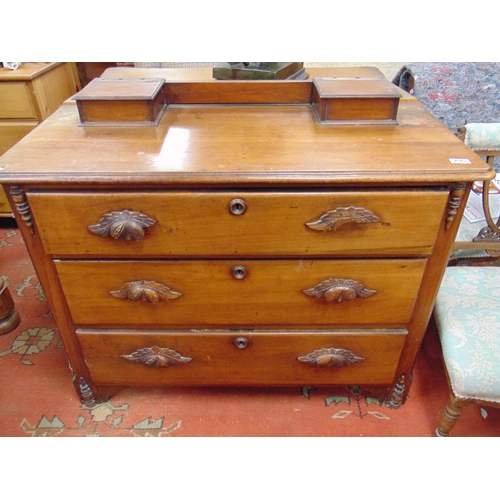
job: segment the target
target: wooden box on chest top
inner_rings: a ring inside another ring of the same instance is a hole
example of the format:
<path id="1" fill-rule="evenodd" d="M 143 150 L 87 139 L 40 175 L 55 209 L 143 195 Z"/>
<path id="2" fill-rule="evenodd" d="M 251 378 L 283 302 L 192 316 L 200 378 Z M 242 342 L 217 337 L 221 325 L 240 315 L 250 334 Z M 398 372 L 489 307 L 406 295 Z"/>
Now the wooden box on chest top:
<path id="1" fill-rule="evenodd" d="M 396 125 L 396 121 L 399 102 L 401 95 L 392 84 L 383 78 L 350 76 L 314 77 L 313 94 L 313 109 L 319 124 L 335 124 Z"/>
<path id="2" fill-rule="evenodd" d="M 81 123 L 86 126 L 105 125 L 120 125 L 124 126 L 153 125 L 157 124 L 166 108 L 163 90 L 164 80 L 159 78 L 155 79 L 106 79 L 98 78 L 91 81 L 87 86 L 74 96 L 78 107 Z"/>

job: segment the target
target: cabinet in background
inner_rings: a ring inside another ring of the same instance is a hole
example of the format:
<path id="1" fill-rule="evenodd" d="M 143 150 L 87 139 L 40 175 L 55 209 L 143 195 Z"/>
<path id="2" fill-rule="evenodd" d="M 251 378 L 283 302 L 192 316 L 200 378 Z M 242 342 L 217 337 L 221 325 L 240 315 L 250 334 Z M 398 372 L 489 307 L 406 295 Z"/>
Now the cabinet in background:
<path id="1" fill-rule="evenodd" d="M 61 105 L 63 101 L 75 94 L 81 87 L 76 66 L 73 62 L 32 62 L 21 64 L 18 70 L 12 70 L 4 67 L 0 68 L 0 155 L 7 151 L 56 110 Z M 12 211 L 2 187 L 0 185 L 0 217 L 12 217 Z"/>

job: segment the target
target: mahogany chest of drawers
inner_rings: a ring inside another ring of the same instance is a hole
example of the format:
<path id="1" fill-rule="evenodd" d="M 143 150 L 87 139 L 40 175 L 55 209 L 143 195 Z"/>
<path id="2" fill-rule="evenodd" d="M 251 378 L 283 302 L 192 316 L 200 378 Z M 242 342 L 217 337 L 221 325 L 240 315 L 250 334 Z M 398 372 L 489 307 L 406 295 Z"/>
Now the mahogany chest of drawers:
<path id="1" fill-rule="evenodd" d="M 168 108 L 156 127 L 81 127 L 76 105 L 66 104 L 0 159 L 1 176 L 59 328 L 82 401 L 92 404 L 122 386 L 223 385 L 361 385 L 395 408 L 404 401 L 410 388 L 413 364 L 428 323 L 436 294 L 472 181 L 494 177 L 491 168 L 413 100 L 400 101 L 397 125 L 323 126 L 316 122 L 311 105 L 311 81 L 291 82 L 247 82 L 165 83 Z"/>

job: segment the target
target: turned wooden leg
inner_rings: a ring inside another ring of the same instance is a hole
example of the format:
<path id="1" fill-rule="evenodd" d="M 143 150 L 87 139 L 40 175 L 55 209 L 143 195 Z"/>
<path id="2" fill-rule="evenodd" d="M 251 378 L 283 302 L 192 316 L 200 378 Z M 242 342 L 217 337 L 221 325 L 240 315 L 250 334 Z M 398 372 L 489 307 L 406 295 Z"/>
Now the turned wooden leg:
<path id="1" fill-rule="evenodd" d="M 385 404 L 390 407 L 396 409 L 400 407 L 403 402 L 403 395 L 405 391 L 405 375 L 401 375 L 396 385 L 395 386 L 392 394 L 389 401 Z"/>
<path id="2" fill-rule="evenodd" d="M 94 392 L 87 382 L 85 378 L 77 375 L 73 372 L 72 380 L 77 393 L 82 403 L 89 407 L 93 407 L 96 405 L 106 401 L 109 397 L 109 393 L 106 398 L 102 396 L 101 393 Z"/>
<path id="3" fill-rule="evenodd" d="M 440 437 L 449 437 L 449 433 L 456 423 L 462 412 L 463 407 L 470 403 L 470 400 L 465 400 L 456 398 L 453 394 L 451 394 L 450 401 L 447 405 L 443 414 L 440 421 L 439 425 L 435 431 L 435 436 Z"/>
<path id="4" fill-rule="evenodd" d="M 6 334 L 14 330 L 20 324 L 20 316 L 14 308 L 14 303 L 10 293 L 4 280 L 0 276 L 0 335 Z"/>

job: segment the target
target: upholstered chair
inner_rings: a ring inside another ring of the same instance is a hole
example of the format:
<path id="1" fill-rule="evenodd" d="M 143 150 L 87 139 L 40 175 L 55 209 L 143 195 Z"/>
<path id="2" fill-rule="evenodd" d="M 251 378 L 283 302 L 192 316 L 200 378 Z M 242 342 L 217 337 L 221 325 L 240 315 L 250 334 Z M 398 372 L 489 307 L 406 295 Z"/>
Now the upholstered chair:
<path id="1" fill-rule="evenodd" d="M 447 268 L 437 297 L 434 313 L 443 352 L 443 358 L 450 389 L 450 400 L 435 432 L 435 436 L 448 436 L 465 406 L 472 402 L 487 406 L 500 406 L 500 266 L 455 266 Z"/>

